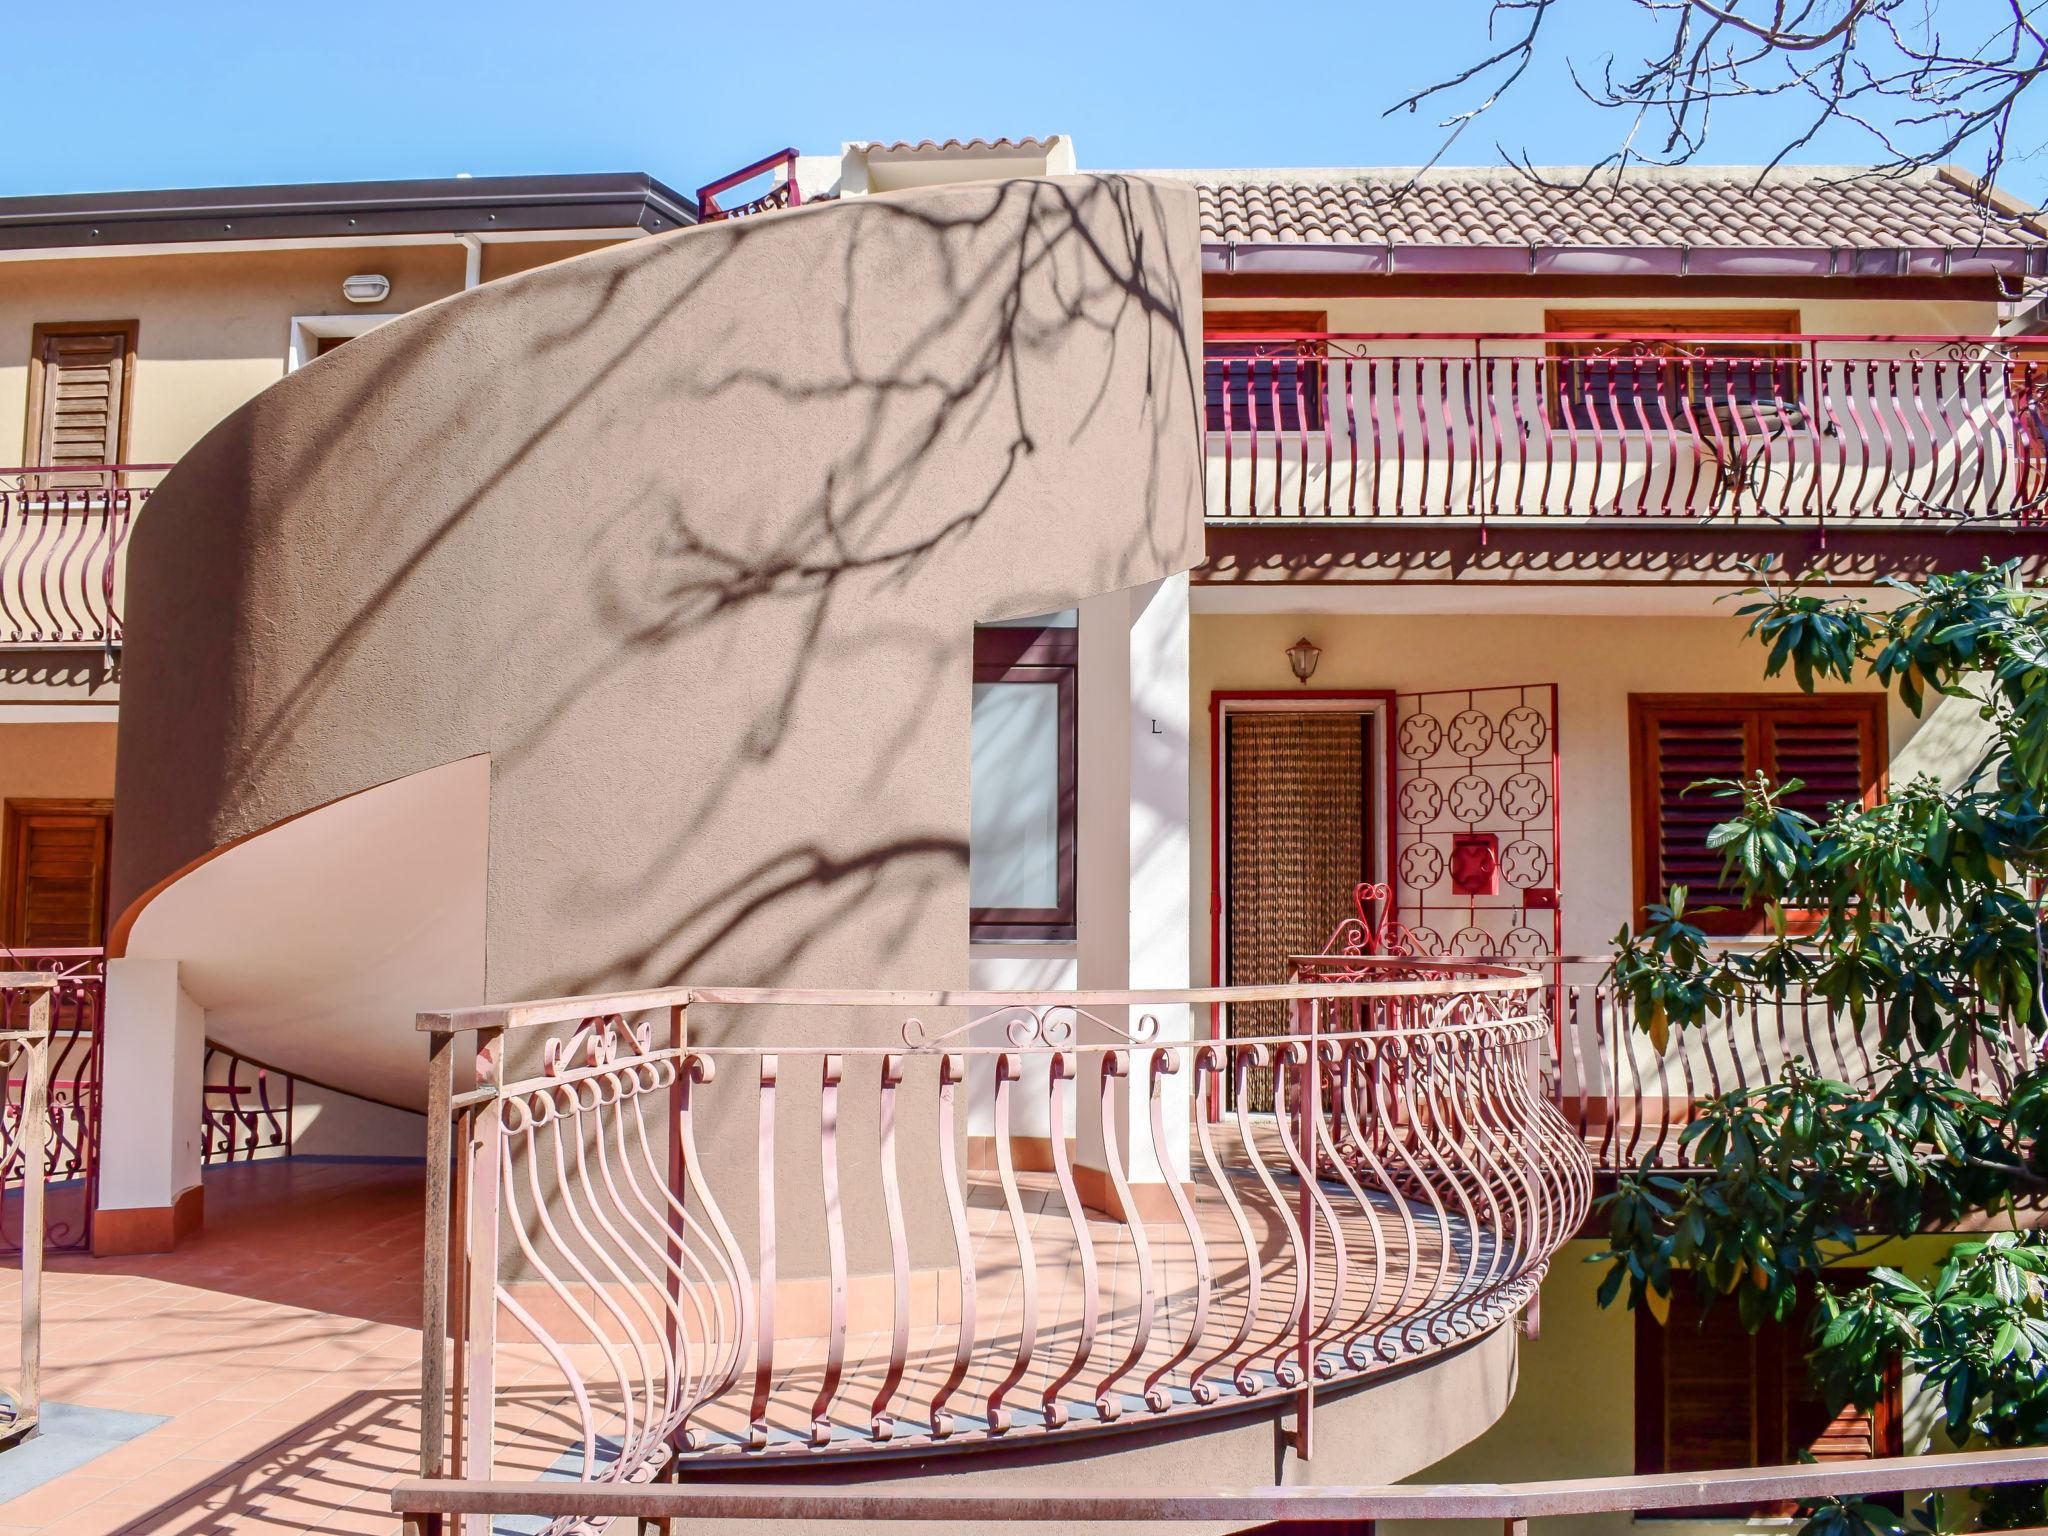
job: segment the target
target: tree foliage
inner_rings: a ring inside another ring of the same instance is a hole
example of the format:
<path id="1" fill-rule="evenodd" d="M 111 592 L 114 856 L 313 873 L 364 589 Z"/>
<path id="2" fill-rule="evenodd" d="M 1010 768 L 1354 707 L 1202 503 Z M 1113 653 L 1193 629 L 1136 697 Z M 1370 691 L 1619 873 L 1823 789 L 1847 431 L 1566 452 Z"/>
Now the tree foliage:
<path id="1" fill-rule="evenodd" d="M 1775 1081 L 1707 1101 L 1681 1135 L 1701 1175 L 1662 1174 L 1647 1165 L 1623 1176 L 1605 1206 L 1610 1230 L 1601 1300 L 1663 1309 L 1674 1270 L 1688 1269 L 1752 1329 L 1786 1317 L 1823 1268 L 1932 1226 L 1968 1220 L 2006 1229 L 1957 1246 L 1930 1285 L 1879 1266 L 1852 1292 L 1821 1290 L 1810 1366 L 1833 1403 L 1873 1406 L 1898 1358 L 1939 1394 L 1945 1428 L 1958 1445 L 2015 1446 L 2048 1443 L 2048 1249 L 2021 1219 L 2048 1187 L 2048 1074 L 2038 1046 L 2048 1028 L 2038 894 L 2048 874 L 2048 606 L 2008 566 L 1891 585 L 1892 606 L 1765 583 L 1742 594 L 1749 636 L 1766 648 L 1765 672 L 1811 690 L 1825 683 L 1877 683 L 1919 714 L 1946 698 L 1985 721 L 1987 749 L 1949 784 L 1920 774 L 1878 805 L 1836 804 L 1819 823 L 1786 803 L 1797 781 L 1710 781 L 1695 788 L 1727 799 L 1731 816 L 1710 835 L 1738 889 L 1767 912 L 1769 932 L 1758 945 L 1716 950 L 1687 918 L 1686 891 L 1677 888 L 1619 935 L 1610 979 L 1660 1051 L 1672 1034 L 1716 1025 L 1753 999 L 1807 998 L 1876 1039 L 1878 1067 L 1869 1081 L 1835 1082 L 1794 1060 Z M 1808 1532 L 1847 1536 L 1894 1519 L 1874 1506 L 1831 1502 L 1812 1514 Z M 2040 1488 L 2001 1491 L 1983 1510 L 1992 1524 L 2040 1523 L 2048 1513 Z"/>

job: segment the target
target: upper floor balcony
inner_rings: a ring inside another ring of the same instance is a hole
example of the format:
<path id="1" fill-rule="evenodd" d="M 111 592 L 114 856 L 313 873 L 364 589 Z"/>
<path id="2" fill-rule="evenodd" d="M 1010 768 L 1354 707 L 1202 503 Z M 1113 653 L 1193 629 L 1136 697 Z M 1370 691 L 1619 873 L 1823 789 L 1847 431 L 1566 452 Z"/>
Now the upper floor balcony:
<path id="1" fill-rule="evenodd" d="M 126 544 L 135 518 L 170 465 L 63 464 L 0 468 L 0 649 L 112 649 L 121 643 Z"/>
<path id="2" fill-rule="evenodd" d="M 1980 520 L 2033 525 L 2048 509 L 2048 358 L 2014 340 L 1923 336 L 1613 334 L 1588 332 L 1395 334 L 1276 332 L 1211 337 L 1203 361 L 1208 517 L 1219 521 L 1451 519 L 1463 522 L 1756 521 L 1809 527 L 1947 525 Z"/>

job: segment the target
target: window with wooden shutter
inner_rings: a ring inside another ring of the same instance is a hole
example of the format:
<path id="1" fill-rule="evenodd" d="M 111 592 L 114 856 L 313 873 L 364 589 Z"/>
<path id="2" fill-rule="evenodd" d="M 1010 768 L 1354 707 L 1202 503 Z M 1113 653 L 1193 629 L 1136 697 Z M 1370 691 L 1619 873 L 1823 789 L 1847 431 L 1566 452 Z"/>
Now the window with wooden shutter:
<path id="1" fill-rule="evenodd" d="M 1320 334 L 1328 329 L 1324 311 L 1207 311 L 1204 315 L 1205 420 L 1208 431 L 1321 431 L 1324 419 L 1325 367 L 1314 359 L 1328 353 Z M 1277 341 L 1240 342 L 1231 338 L 1247 334 L 1258 334 L 1307 337 L 1293 346 Z"/>
<path id="2" fill-rule="evenodd" d="M 1776 784 L 1799 778 L 1803 786 L 1785 797 L 1787 804 L 1822 822 L 1832 804 L 1845 801 L 1873 804 L 1882 796 L 1886 761 L 1884 697 L 1875 694 L 1807 695 L 1632 695 L 1630 705 L 1637 908 L 1663 900 L 1672 886 L 1687 888 L 1687 918 L 1711 934 L 1732 935 L 1756 931 L 1765 919 L 1760 909 L 1744 906 L 1736 879 L 1723 874 L 1724 858 L 1706 843 L 1712 828 L 1735 817 L 1738 804 L 1696 784 L 1715 779 L 1741 779 L 1763 772 Z"/>
<path id="3" fill-rule="evenodd" d="M 1553 426 L 1608 430 L 1715 430 L 1706 417 L 1711 411 L 1725 418 L 1720 430 L 1754 431 L 1782 406 L 1799 408 L 1806 383 L 1797 342 L 1714 341 L 1713 336 L 1791 336 L 1800 330 L 1797 310 L 1584 309 L 1546 311 L 1545 332 L 1606 336 L 1614 339 L 1551 342 L 1545 349 L 1551 361 L 1547 390 Z"/>
<path id="4" fill-rule="evenodd" d="M 123 463 L 136 331 L 134 322 L 63 323 L 37 324 L 33 334 L 30 364 L 26 462 L 34 466 L 97 466 Z M 47 484 L 100 483 L 98 478 L 78 474 L 48 476 Z"/>
<path id="5" fill-rule="evenodd" d="M 5 941 L 14 948 L 98 947 L 104 940 L 112 802 L 101 800 L 8 800 L 5 821 L 6 867 Z"/>
<path id="6" fill-rule="evenodd" d="M 1645 1307 L 1636 1312 L 1636 1470 L 1640 1473 L 1681 1472 L 1796 1463 L 1804 1454 L 1824 1462 L 1903 1454 L 1896 1369 L 1873 1411 L 1850 1406 L 1832 1413 L 1813 1386 L 1805 1360 L 1818 1292 L 1803 1292 L 1786 1323 L 1768 1323 L 1752 1335 L 1740 1325 L 1735 1300 L 1721 1296 L 1710 1307 L 1692 1274 L 1676 1273 L 1667 1320 L 1661 1327 Z M 1675 1516 L 1791 1514 L 1790 1503 L 1667 1512 Z M 1825 1282 L 1847 1288 L 1863 1278 L 1851 1271 L 1836 1271 Z"/>

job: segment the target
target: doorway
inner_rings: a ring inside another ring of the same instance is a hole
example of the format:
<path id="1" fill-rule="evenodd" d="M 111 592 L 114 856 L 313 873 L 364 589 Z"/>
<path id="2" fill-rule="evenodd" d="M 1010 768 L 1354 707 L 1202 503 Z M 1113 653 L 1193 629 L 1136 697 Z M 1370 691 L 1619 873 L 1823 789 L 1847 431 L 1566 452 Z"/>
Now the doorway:
<path id="1" fill-rule="evenodd" d="M 1338 924 L 1355 913 L 1354 893 L 1360 882 L 1382 880 L 1388 865 L 1386 766 L 1393 698 L 1382 692 L 1216 694 L 1212 699 L 1213 752 L 1212 807 L 1216 851 L 1212 871 L 1212 972 L 1221 985 L 1284 983 L 1293 957 L 1319 953 Z M 1233 1004 L 1226 1027 L 1233 1038 L 1285 1034 L 1290 1020 L 1286 1003 Z M 1254 1071 L 1251 1085 L 1257 1108 L 1270 1104 L 1270 1074 Z"/>

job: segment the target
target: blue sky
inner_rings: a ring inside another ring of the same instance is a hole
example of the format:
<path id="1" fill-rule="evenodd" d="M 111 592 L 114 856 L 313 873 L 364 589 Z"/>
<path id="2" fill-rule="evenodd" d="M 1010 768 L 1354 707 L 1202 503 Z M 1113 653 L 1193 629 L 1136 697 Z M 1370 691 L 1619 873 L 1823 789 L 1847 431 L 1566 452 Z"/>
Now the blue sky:
<path id="1" fill-rule="evenodd" d="M 12 59 L 75 62 L 18 74 L 12 129 L 0 141 L 0 194 L 430 175 L 644 169 L 683 190 L 785 144 L 830 150 L 846 139 L 1065 132 L 1074 135 L 1084 167 L 1404 164 L 1426 159 L 1441 138 L 1434 112 L 1383 117 L 1400 96 L 1485 52 L 1485 0 L 1305 0 L 1284 6 L 1185 0 L 1169 5 L 1042 0 L 1033 5 L 883 0 L 879 3 L 665 4 L 658 1 L 338 0 L 325 4 L 108 0 L 82 53 L 77 18 L 60 6 L 20 7 L 7 23 Z M 1627 123 L 1580 102 L 1555 62 L 1460 143 L 1451 163 L 1496 163 L 1495 139 L 1548 163 L 1585 162 L 1616 145 Z M 1552 25 L 1583 64 L 1642 35 L 1625 0 L 1566 0 Z M 1786 137 L 1783 113 L 1723 112 L 1708 160 L 1737 163 L 1767 156 Z M 2039 201 L 2048 191 L 2048 157 L 2034 156 L 2007 171 L 2010 189 Z M 1800 159 L 1869 159 L 1869 145 L 1839 133 Z M 2048 98 L 2032 106 L 2023 149 L 2048 139 Z M 40 133 L 36 77 L 50 83 L 46 108 L 63 132 Z M 1958 32 L 1982 0 L 1949 0 Z"/>

